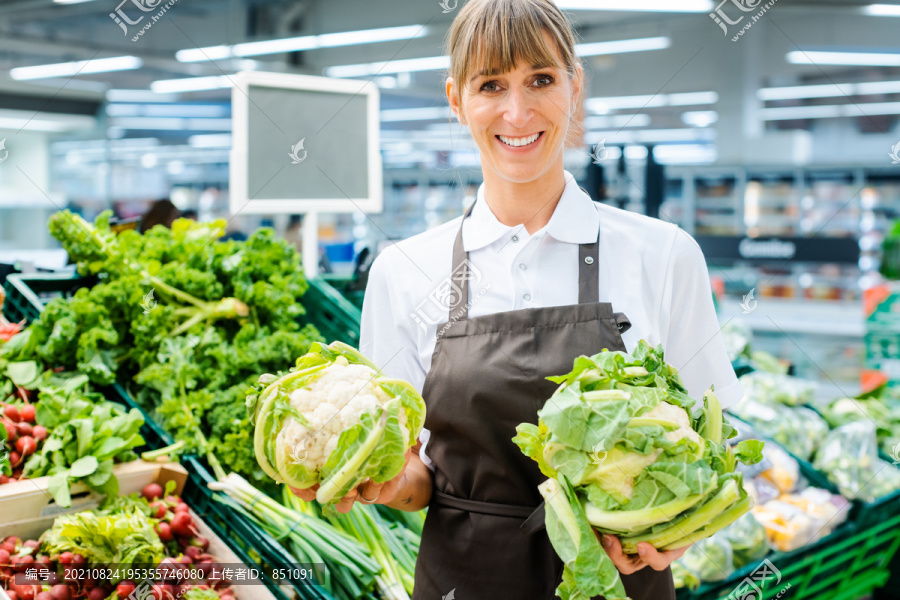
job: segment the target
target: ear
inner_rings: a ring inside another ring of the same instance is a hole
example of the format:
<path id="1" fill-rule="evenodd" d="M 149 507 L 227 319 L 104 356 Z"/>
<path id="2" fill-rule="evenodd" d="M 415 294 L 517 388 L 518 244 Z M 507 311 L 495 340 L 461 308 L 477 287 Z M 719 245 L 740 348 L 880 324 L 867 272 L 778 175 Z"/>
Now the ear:
<path id="1" fill-rule="evenodd" d="M 456 87 L 456 83 L 452 77 L 447 77 L 445 90 L 450 107 L 452 111 L 456 116 L 460 123 L 460 124 L 465 125 L 466 123 L 461 113 L 461 107 L 459 103 Z"/>
<path id="2" fill-rule="evenodd" d="M 575 73 L 572 80 L 573 92 L 572 107 L 572 116 L 578 111 L 580 103 L 582 99 L 582 91 L 585 85 L 583 68 L 579 61 L 575 66 Z"/>

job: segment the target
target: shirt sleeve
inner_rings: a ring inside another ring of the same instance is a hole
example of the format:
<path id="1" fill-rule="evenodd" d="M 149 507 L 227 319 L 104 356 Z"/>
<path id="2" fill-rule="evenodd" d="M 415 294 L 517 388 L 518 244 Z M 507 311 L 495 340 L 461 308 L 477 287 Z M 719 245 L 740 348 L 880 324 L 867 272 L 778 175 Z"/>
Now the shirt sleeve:
<path id="1" fill-rule="evenodd" d="M 678 370 L 690 396 L 699 400 L 710 386 L 715 386 L 715 391 L 724 409 L 736 403 L 742 398 L 743 393 L 728 356 L 713 302 L 708 271 L 703 253 L 696 241 L 680 228 L 676 234 L 669 260 L 661 310 L 663 329 L 666 333 L 663 344 L 667 361 Z"/>
<path id="2" fill-rule="evenodd" d="M 374 362 L 387 376 L 408 381 L 422 394 L 426 373 L 418 358 L 414 327 L 416 322 L 411 318 L 402 301 L 394 296 L 388 275 L 391 271 L 390 262 L 392 249 L 388 248 L 377 257 L 370 268 L 362 310 L 360 340 L 360 352 Z M 433 464 L 424 453 L 430 434 L 428 430 L 423 429 L 419 439 L 422 443 L 420 456 L 425 464 L 433 469 Z"/>

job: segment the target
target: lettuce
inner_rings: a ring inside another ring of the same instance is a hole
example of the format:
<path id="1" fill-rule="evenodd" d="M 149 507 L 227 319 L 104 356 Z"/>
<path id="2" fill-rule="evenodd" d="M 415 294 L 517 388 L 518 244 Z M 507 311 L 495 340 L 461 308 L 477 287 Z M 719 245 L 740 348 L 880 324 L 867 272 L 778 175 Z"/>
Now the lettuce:
<path id="1" fill-rule="evenodd" d="M 732 447 L 726 443 L 736 432 L 723 416 L 721 405 L 711 388 L 704 396 L 701 407 L 689 396 L 676 370 L 665 362 L 662 350 L 641 341 L 633 353 L 604 351 L 592 357 L 578 356 L 570 373 L 547 378 L 561 385 L 538 412 L 538 424 L 521 423 L 513 440 L 524 454 L 536 461 L 542 473 L 550 478 L 538 487 L 545 500 L 545 522 L 552 545 L 565 564 L 562 584 L 556 590 L 562 600 L 576 600 L 602 594 L 609 599 L 626 598 L 617 569 L 600 546 L 594 531 L 619 536 L 625 553 L 636 553 L 638 544 L 645 541 L 660 550 L 679 548 L 707 538 L 745 514 L 751 505 L 736 463 L 754 464 L 762 459 L 762 442 L 748 439 Z"/>

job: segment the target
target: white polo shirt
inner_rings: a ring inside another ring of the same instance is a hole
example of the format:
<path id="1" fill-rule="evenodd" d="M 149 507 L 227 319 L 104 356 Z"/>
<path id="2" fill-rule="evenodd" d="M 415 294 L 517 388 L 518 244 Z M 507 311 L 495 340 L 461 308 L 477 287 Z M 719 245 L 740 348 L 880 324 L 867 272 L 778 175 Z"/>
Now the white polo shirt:
<path id="1" fill-rule="evenodd" d="M 742 390 L 729 361 L 714 308 L 705 258 L 693 238 L 674 224 L 593 202 L 566 170 L 567 185 L 549 222 L 532 235 L 521 225 L 510 227 L 499 222 L 483 199 L 484 185 L 479 188 L 474 209 L 463 225 L 463 244 L 469 255 L 472 277 L 469 284 L 469 317 L 519 309 L 578 304 L 578 245 L 594 241 L 599 227 L 599 300 L 612 303 L 613 311 L 625 313 L 633 326 L 622 335 L 626 350 L 632 351 L 640 339 L 664 348 L 666 361 L 677 368 L 690 395 L 699 400 L 712 384 L 724 408 L 741 400 Z M 452 249 L 460 223 L 461 217 L 384 249 L 371 266 L 362 313 L 360 350 L 390 376 L 411 382 L 421 393 L 435 346 L 438 328 L 449 320 L 449 295 L 456 289 L 451 281 Z M 422 460 L 431 465 L 424 448 L 430 435 L 426 429 L 422 436 Z"/>

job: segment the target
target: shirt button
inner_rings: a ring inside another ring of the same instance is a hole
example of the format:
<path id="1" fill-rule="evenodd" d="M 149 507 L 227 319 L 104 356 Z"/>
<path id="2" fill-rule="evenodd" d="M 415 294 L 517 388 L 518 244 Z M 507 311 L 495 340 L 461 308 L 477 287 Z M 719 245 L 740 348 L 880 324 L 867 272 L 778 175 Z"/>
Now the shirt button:
<path id="1" fill-rule="evenodd" d="M 513 241 L 514 243 L 519 241 L 519 239 L 517 235 L 513 235 L 511 239 L 512 243 Z"/>
<path id="2" fill-rule="evenodd" d="M 523 298 L 526 302 L 531 300 L 531 295 L 527 293 L 523 295 Z"/>
<path id="3" fill-rule="evenodd" d="M 524 263 L 520 263 L 519 266 L 520 270 L 524 270 L 523 271 L 527 269 L 526 265 Z"/>

